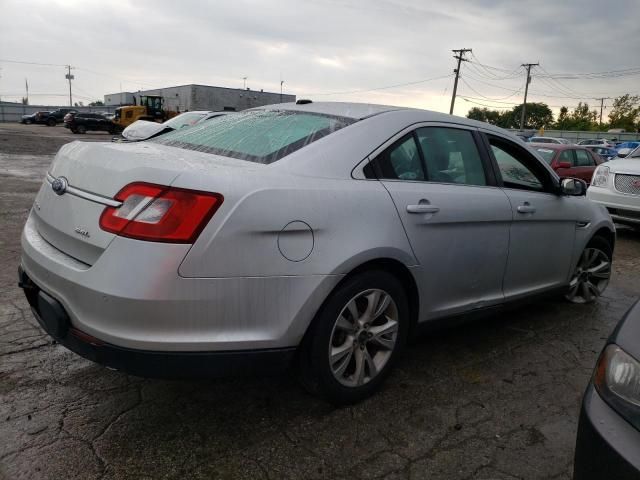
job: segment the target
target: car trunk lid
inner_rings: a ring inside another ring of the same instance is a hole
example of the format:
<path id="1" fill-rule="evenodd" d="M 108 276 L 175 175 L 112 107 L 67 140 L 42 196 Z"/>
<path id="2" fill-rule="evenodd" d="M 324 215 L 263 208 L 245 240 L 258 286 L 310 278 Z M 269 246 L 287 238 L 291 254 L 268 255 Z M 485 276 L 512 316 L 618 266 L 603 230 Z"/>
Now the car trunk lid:
<path id="1" fill-rule="evenodd" d="M 217 167 L 241 167 L 247 162 L 169 147 L 147 142 L 131 144 L 74 142 L 64 146 L 56 156 L 37 196 L 32 212 L 37 230 L 45 240 L 59 250 L 88 265 L 93 265 L 116 235 L 101 229 L 99 223 L 101 214 L 108 204 L 113 206 L 115 195 L 125 186 L 134 182 L 144 182 L 169 186 L 180 173 L 191 170 L 209 171 Z M 60 187 L 61 182 L 66 184 L 66 191 L 56 193 L 53 187 Z"/>

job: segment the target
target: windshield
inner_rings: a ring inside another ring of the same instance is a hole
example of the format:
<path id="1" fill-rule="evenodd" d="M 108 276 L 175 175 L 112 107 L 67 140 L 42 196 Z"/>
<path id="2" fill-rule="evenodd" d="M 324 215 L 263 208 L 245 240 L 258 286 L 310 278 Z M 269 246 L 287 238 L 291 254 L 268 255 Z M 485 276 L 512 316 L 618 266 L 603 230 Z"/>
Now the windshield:
<path id="1" fill-rule="evenodd" d="M 354 122 L 355 120 L 322 114 L 292 111 L 254 110 L 222 117 L 220 121 L 202 123 L 191 128 L 174 131 L 158 138 L 155 142 L 170 146 L 210 153 L 266 164 L 272 163 L 301 148 Z"/>
<path id="2" fill-rule="evenodd" d="M 199 121 L 207 115 L 207 113 L 195 112 L 186 112 L 166 121 L 163 125 L 172 129 L 177 130 L 184 127 L 189 126 L 195 125 Z"/>
<path id="3" fill-rule="evenodd" d="M 551 164 L 553 158 L 555 153 L 555 151 L 550 149 L 540 148 L 536 148 L 537 152 L 541 155 L 547 164 Z"/>
<path id="4" fill-rule="evenodd" d="M 639 146 L 628 155 L 627 158 L 640 158 L 640 146 Z"/>

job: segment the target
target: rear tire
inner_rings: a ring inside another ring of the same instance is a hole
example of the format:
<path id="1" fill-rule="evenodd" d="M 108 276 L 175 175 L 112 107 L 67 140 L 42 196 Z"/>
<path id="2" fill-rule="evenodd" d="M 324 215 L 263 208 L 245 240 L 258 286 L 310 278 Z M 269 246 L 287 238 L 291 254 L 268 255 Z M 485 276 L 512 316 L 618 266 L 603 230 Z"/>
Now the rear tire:
<path id="1" fill-rule="evenodd" d="M 390 273 L 378 269 L 357 274 L 345 280 L 327 299 L 310 326 L 300 347 L 299 370 L 301 383 L 311 394 L 322 396 L 330 402 L 338 405 L 355 403 L 371 395 L 379 388 L 390 372 L 404 346 L 409 328 L 409 312 L 408 301 L 402 283 Z"/>
<path id="2" fill-rule="evenodd" d="M 594 302 L 604 291 L 608 285 L 611 273 L 611 266 L 613 249 L 607 240 L 600 236 L 595 236 L 587 245 L 582 253 L 572 276 L 565 298 L 572 303 L 584 304 Z"/>
<path id="3" fill-rule="evenodd" d="M 56 126 L 57 123 L 55 119 L 51 118 L 53 119 L 48 119 L 46 123 L 48 127 L 49 126 Z"/>

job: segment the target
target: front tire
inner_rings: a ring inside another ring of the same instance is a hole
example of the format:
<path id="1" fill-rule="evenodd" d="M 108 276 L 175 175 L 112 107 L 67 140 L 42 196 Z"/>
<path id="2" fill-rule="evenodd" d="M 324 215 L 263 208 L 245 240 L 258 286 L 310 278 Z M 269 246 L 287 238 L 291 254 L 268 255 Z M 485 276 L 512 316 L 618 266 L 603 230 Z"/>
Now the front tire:
<path id="1" fill-rule="evenodd" d="M 85 126 L 84 125 L 80 125 L 76 127 L 76 132 L 80 134 L 85 134 L 87 130 Z"/>
<path id="2" fill-rule="evenodd" d="M 304 386 L 312 393 L 323 397 L 334 404 L 351 404 L 365 399 L 377 390 L 388 375 L 396 361 L 405 343 L 409 326 L 409 314 L 408 301 L 402 283 L 393 275 L 385 271 L 371 270 L 350 277 L 332 293 L 316 316 L 303 340 L 300 353 L 300 379 Z"/>
<path id="3" fill-rule="evenodd" d="M 587 245 L 580 258 L 572 276 L 565 298 L 572 303 L 584 304 L 594 302 L 604 291 L 608 285 L 611 273 L 611 266 L 613 249 L 609 243 L 602 237 L 596 235 Z"/>
<path id="4" fill-rule="evenodd" d="M 54 125 L 55 127 L 57 123 L 55 119 L 51 119 L 47 120 L 47 125 L 53 127 Z"/>

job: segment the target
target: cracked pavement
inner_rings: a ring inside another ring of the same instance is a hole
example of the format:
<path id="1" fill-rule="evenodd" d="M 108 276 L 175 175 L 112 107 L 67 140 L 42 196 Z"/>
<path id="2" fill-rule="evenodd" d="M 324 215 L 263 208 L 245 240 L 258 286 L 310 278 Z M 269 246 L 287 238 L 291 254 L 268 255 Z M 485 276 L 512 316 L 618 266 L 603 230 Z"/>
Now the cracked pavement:
<path id="1" fill-rule="evenodd" d="M 580 400 L 599 352 L 613 327 L 640 293 L 640 232 L 619 229 L 612 281 L 604 297 L 591 306 L 571 305 L 558 300 L 542 301 L 458 327 L 430 334 L 411 344 L 381 392 L 359 405 L 337 409 L 306 394 L 291 376 L 193 381 L 166 381 L 142 379 L 106 369 L 81 358 L 53 342 L 39 327 L 15 281 L 20 252 L 20 231 L 46 168 L 57 148 L 74 137 L 59 127 L 0 125 L 0 364 L 0 479 L 192 479 L 371 478 L 398 479 L 570 479 Z M 106 139 L 104 135 L 85 135 L 82 140 Z"/>

